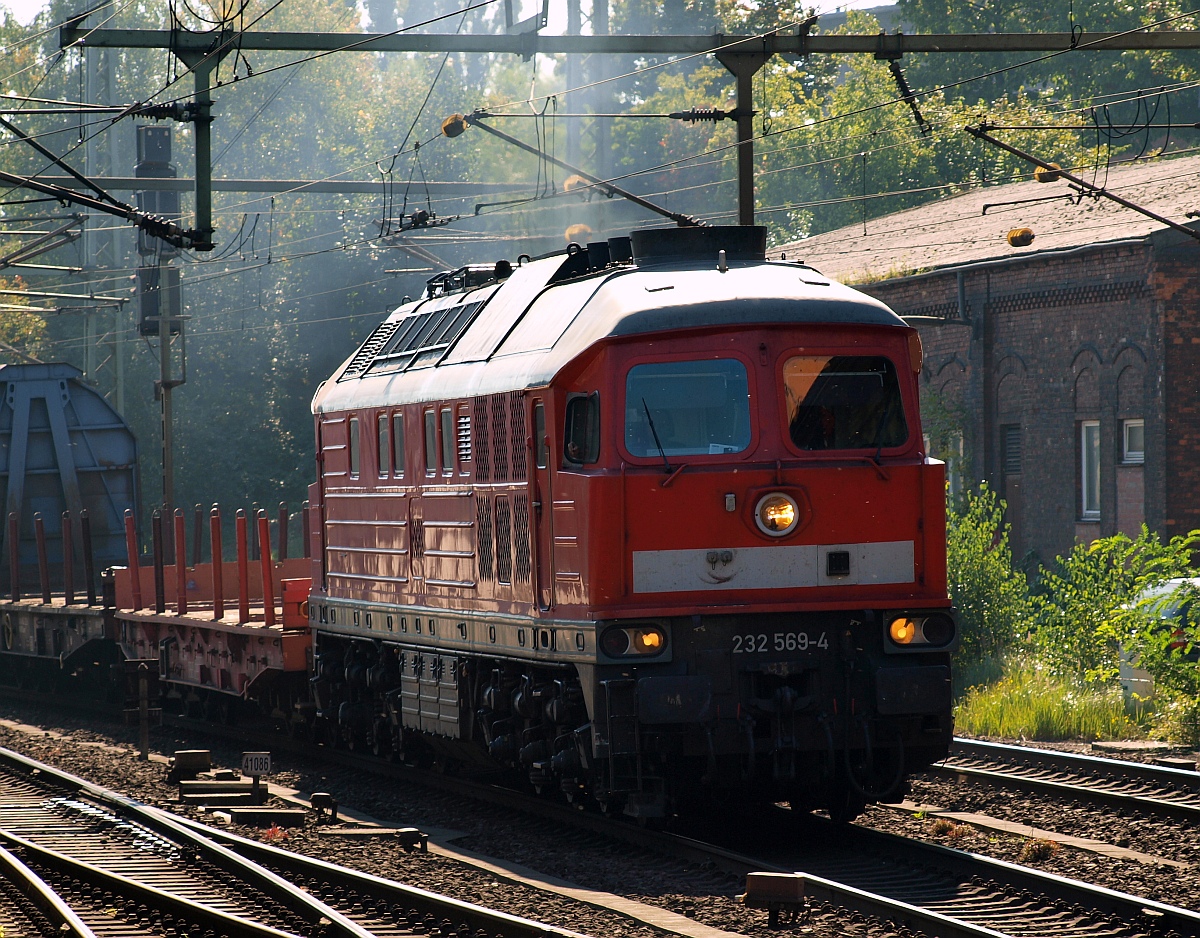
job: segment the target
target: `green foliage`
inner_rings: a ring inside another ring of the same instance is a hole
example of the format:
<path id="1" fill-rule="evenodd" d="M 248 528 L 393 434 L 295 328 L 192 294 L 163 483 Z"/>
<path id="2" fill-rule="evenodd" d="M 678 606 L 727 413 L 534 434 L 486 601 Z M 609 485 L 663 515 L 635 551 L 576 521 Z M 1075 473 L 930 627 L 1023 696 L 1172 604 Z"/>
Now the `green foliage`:
<path id="1" fill-rule="evenodd" d="M 1084 687 L 1072 681 L 1027 665 L 1017 665 L 998 682 L 972 688 L 960 701 L 955 710 L 955 729 L 970 735 L 1033 739 L 1047 741 L 1074 739 L 1114 739 L 1140 735 L 1143 729 L 1127 714 L 1120 690 L 1115 687 Z"/>
<path id="2" fill-rule="evenodd" d="M 956 667 L 967 673 L 985 673 L 996 668 L 1002 656 L 1011 650 L 1027 629 L 1030 611 L 1025 577 L 1014 569 L 1007 524 L 1003 522 L 1003 504 L 984 483 L 977 490 L 965 493 L 961 507 L 947 512 L 947 558 L 950 595 L 957 610 L 961 643 L 955 658 Z"/>
<path id="3" fill-rule="evenodd" d="M 1052 567 L 1043 571 L 1035 593 L 1037 651 L 1051 672 L 1061 678 L 1073 678 L 1097 685 L 1111 684 L 1118 672 L 1120 647 L 1129 633 L 1121 626 L 1130 620 L 1122 607 L 1138 599 L 1145 591 L 1171 577 L 1181 576 L 1188 570 L 1193 553 L 1200 547 L 1200 532 L 1173 538 L 1165 544 L 1144 526 L 1136 540 L 1121 533 L 1086 544 L 1077 543 L 1066 557 L 1058 557 Z"/>
<path id="4" fill-rule="evenodd" d="M 909 78 L 915 88 L 927 88 L 983 76 L 953 90 L 968 99 L 983 98 L 993 99 L 1021 88 L 1038 88 L 1049 99 L 1067 106 L 1093 103 L 1093 98 L 1111 99 L 1111 92 L 1155 88 L 1175 82 L 1194 80 L 1200 60 L 1196 52 L 1091 52 L 1047 56 L 1024 53 L 993 53 L 905 57 Z M 1008 3 L 976 3 L 969 0 L 899 0 L 901 19 L 917 33 L 990 33 L 1067 32 L 1078 26 L 1080 42 L 1087 42 L 1090 34 L 1105 31 L 1123 31 L 1161 23 L 1160 29 L 1183 30 L 1198 28 L 1193 6 L 1173 0 L 1151 0 L 1145 3 L 1075 0 L 1070 6 Z M 1173 112 L 1176 120 L 1195 121 L 1195 94 L 1174 95 Z M 987 74 L 1013 65 L 1018 67 L 995 74 Z"/>
<path id="5" fill-rule="evenodd" d="M 1181 696 L 1200 699 L 1200 670 L 1195 659 L 1200 646 L 1200 624 L 1194 619 L 1200 611 L 1195 604 L 1200 595 L 1196 583 L 1189 581 L 1175 588 L 1166 583 L 1160 590 L 1154 590 L 1116 611 L 1110 624 L 1113 634 L 1120 636 L 1128 653 L 1155 678 L 1156 688 Z"/>
<path id="6" fill-rule="evenodd" d="M 12 349 L 18 352 L 36 356 L 41 349 L 46 329 L 46 321 L 42 315 L 32 310 L 22 308 L 30 305 L 27 297 L 0 294 L 0 350 Z M 6 278 L 0 275 L 0 290 L 26 290 L 27 286 L 21 277 Z M 0 254 L 5 248 L 5 242 L 0 238 Z M 13 242 L 8 242 L 9 250 L 18 246 Z"/>
<path id="7" fill-rule="evenodd" d="M 1193 749 L 1200 748 L 1200 697 L 1166 693 L 1155 704 L 1154 734 L 1177 744 Z"/>
<path id="8" fill-rule="evenodd" d="M 1179 583 L 1172 581 L 1146 591 L 1139 598 L 1116 611 L 1110 624 L 1113 634 L 1120 636 L 1124 651 L 1137 666 L 1149 672 L 1155 680 L 1157 728 L 1161 734 L 1190 746 L 1200 746 L 1200 664 L 1197 660 L 1200 649 L 1200 608 L 1196 605 L 1200 592 L 1195 579 Z M 1188 539 L 1194 541 L 1197 531 Z"/>

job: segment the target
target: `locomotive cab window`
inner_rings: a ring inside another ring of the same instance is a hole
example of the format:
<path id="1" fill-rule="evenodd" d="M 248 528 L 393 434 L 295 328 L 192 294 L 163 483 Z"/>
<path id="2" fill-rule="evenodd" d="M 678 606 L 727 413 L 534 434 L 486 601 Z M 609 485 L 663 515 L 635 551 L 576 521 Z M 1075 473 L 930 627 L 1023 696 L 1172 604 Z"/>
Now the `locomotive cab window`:
<path id="1" fill-rule="evenodd" d="M 594 463 L 598 461 L 600 448 L 600 405 L 598 391 L 587 395 L 577 394 L 570 397 L 567 403 L 564 431 L 563 457 L 567 466 Z"/>
<path id="2" fill-rule="evenodd" d="M 785 362 L 783 372 L 789 438 L 799 450 L 885 449 L 903 445 L 908 440 L 908 430 L 895 366 L 889 359 L 877 356 L 794 356 Z"/>
<path id="3" fill-rule="evenodd" d="M 352 478 L 358 478 L 360 466 L 360 441 L 359 420 L 357 416 L 348 418 L 348 449 L 349 473 Z"/>
<path id="4" fill-rule="evenodd" d="M 750 445 L 751 433 L 748 379 L 745 366 L 736 359 L 660 362 L 633 366 L 626 377 L 624 448 L 633 456 L 651 458 L 666 456 L 731 454 L 744 451 Z"/>

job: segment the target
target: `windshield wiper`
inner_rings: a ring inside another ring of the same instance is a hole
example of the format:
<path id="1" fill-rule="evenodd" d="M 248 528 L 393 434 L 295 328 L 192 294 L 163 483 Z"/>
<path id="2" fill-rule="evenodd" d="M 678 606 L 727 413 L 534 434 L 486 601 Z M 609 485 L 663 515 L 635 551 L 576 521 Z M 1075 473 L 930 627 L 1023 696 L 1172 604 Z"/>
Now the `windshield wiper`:
<path id="1" fill-rule="evenodd" d="M 665 468 L 668 473 L 672 472 L 672 467 L 670 464 L 655 428 L 649 407 L 644 397 L 641 398 L 644 410 L 653 439 L 664 464 Z"/>
<path id="2" fill-rule="evenodd" d="M 877 429 L 875 440 L 876 449 L 873 456 L 869 457 L 877 472 L 885 482 L 889 477 L 880 462 L 880 458 L 883 446 L 883 437 L 892 412 L 895 401 L 895 397 L 890 397 L 882 419 Z"/>

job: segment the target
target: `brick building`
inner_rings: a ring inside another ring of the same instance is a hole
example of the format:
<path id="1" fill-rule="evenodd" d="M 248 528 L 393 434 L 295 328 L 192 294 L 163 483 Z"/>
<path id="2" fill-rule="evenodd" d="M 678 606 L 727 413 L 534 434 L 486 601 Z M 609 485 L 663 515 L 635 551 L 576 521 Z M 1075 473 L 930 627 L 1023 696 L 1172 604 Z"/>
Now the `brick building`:
<path id="1" fill-rule="evenodd" d="M 1008 501 L 1015 556 L 1048 561 L 1080 541 L 1123 531 L 1134 536 L 1143 522 L 1168 537 L 1200 527 L 1200 241 L 1106 200 L 1078 199 L 1065 181 L 989 187 L 868 222 L 866 236 L 861 225 L 822 234 L 778 249 L 883 300 L 921 330 L 925 352 L 923 382 L 930 451 L 950 462 L 953 486 L 984 479 Z M 1114 167 L 1108 175 L 1108 189 L 1200 232 L 1200 185 L 1200 157 Z M 1035 238 L 1026 248 L 1010 247 L 1005 236 L 1019 226 L 1032 229 Z"/>

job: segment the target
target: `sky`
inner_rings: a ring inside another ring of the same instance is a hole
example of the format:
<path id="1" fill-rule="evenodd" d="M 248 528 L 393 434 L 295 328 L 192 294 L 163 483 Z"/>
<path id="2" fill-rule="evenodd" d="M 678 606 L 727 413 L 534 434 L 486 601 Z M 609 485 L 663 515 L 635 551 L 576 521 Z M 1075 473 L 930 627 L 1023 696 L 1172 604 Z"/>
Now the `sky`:
<path id="1" fill-rule="evenodd" d="M 0 0 L 0 6 L 8 8 L 22 24 L 27 24 L 42 10 L 48 5 L 44 0 Z"/>

